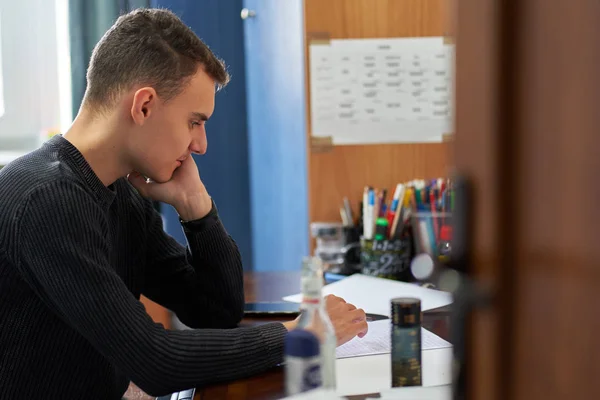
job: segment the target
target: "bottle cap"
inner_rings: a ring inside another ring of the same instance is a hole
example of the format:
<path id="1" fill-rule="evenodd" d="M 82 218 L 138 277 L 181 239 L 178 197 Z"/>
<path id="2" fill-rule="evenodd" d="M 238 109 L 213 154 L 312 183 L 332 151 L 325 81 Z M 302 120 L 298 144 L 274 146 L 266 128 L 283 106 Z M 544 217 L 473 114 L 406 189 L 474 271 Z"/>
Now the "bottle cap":
<path id="1" fill-rule="evenodd" d="M 391 309 L 392 323 L 395 325 L 409 327 L 416 326 L 421 324 L 421 303 L 420 299 L 414 298 L 395 298 L 391 300 Z"/>
<path id="2" fill-rule="evenodd" d="M 440 230 L 440 240 L 443 241 L 451 241 L 452 239 L 452 226 L 450 225 L 443 225 Z"/>
<path id="3" fill-rule="evenodd" d="M 310 331 L 299 329 L 294 329 L 287 334 L 285 340 L 285 355 L 296 357 L 312 357 L 320 355 L 320 345 L 316 336 Z"/>

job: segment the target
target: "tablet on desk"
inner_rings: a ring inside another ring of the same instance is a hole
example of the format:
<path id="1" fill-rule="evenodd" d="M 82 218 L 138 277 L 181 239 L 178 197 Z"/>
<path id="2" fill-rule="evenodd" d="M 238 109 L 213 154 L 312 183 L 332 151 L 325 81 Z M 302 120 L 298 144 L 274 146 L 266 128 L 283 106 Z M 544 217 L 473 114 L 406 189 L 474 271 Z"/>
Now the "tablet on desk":
<path id="1" fill-rule="evenodd" d="M 296 317 L 300 312 L 300 304 L 288 302 L 253 302 L 245 304 L 244 313 L 246 317 L 258 317 L 262 316 L 273 317 L 279 316 L 292 317 Z"/>
<path id="2" fill-rule="evenodd" d="M 195 389 L 190 389 L 179 392 L 173 393 L 169 395 L 158 397 L 157 396 L 156 400 L 193 400 L 193 398 L 195 394 Z"/>
<path id="3" fill-rule="evenodd" d="M 300 304 L 288 302 L 254 302 L 245 304 L 245 317 L 258 317 L 262 316 L 271 317 L 281 316 L 292 317 L 296 317 L 300 312 Z M 388 319 L 388 316 L 366 313 L 367 321 L 370 322 L 384 319 Z"/>

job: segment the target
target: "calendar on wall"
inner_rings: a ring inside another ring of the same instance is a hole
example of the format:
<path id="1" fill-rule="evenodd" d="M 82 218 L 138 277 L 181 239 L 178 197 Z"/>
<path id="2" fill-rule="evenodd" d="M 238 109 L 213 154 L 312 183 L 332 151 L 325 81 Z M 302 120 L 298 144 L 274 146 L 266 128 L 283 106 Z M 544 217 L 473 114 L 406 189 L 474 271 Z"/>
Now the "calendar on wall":
<path id="1" fill-rule="evenodd" d="M 331 137 L 334 145 L 389 143 L 441 142 L 443 135 L 453 131 L 453 117 L 454 45 L 446 43 L 443 37 L 426 37 L 422 38 L 354 39 L 346 39 L 311 42 L 309 48 L 310 80 L 311 135 L 315 137 Z"/>

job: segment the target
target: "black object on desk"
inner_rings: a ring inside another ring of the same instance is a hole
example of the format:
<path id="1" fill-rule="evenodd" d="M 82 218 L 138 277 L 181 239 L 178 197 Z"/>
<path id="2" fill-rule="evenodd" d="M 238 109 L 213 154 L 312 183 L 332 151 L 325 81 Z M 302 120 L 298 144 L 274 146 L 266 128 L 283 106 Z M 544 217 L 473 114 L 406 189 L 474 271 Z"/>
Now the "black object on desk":
<path id="1" fill-rule="evenodd" d="M 366 313 L 366 316 L 367 322 L 371 322 L 381 320 L 389 319 L 389 317 L 384 315 L 376 314 Z"/>
<path id="2" fill-rule="evenodd" d="M 156 400 L 193 400 L 193 398 L 195 394 L 195 389 L 190 389 L 182 391 L 174 393 L 173 393 L 169 395 L 159 397 L 158 396 Z"/>
<path id="3" fill-rule="evenodd" d="M 300 314 L 300 304 L 289 302 L 252 302 L 245 304 L 244 316 L 253 318 L 262 317 L 270 318 L 275 317 L 292 317 L 294 318 Z M 368 322 L 389 319 L 388 316 L 377 314 L 366 313 L 366 318 Z"/>
<path id="4" fill-rule="evenodd" d="M 300 306 L 298 303 L 286 302 L 280 301 L 282 302 L 254 302 L 245 304 L 244 313 L 244 317 L 295 317 L 299 315 L 300 311 Z"/>

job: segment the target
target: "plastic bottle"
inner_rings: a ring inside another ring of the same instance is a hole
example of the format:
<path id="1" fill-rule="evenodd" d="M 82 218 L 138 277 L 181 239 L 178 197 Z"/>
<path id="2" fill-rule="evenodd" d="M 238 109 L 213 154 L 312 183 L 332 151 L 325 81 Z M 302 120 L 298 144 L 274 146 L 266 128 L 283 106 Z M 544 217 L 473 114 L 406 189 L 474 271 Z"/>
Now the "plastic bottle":
<path id="1" fill-rule="evenodd" d="M 335 366 L 337 339 L 332 323 L 325 309 L 324 300 L 322 296 L 323 278 L 323 269 L 321 260 L 316 257 L 304 257 L 302 266 L 301 277 L 301 283 L 303 299 L 301 305 L 301 315 L 299 319 L 297 328 L 302 329 L 307 329 L 315 333 L 320 343 L 322 383 L 324 388 L 331 389 L 335 388 L 336 382 Z"/>
<path id="2" fill-rule="evenodd" d="M 321 372 L 320 344 L 316 336 L 312 333 L 308 331 L 299 329 L 294 329 L 286 335 L 284 350 L 285 368 L 285 382 L 286 392 L 288 396 L 293 395 L 320 387 L 322 385 Z"/>
<path id="3" fill-rule="evenodd" d="M 422 373 L 421 358 L 422 354 L 421 333 L 421 303 L 419 299 L 413 298 L 396 298 L 391 300 L 391 313 L 392 317 L 391 338 L 391 379 L 392 387 L 415 386 L 422 386 Z"/>

